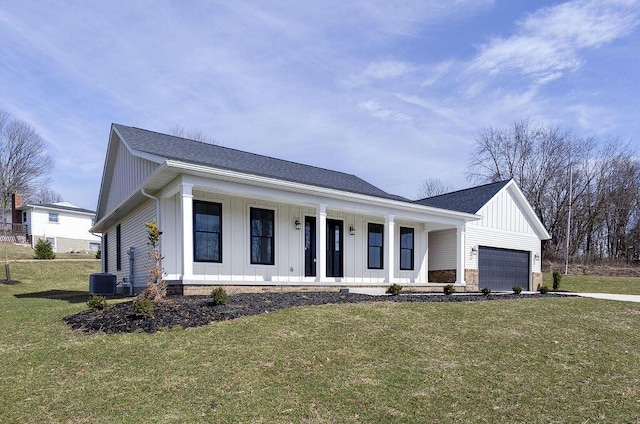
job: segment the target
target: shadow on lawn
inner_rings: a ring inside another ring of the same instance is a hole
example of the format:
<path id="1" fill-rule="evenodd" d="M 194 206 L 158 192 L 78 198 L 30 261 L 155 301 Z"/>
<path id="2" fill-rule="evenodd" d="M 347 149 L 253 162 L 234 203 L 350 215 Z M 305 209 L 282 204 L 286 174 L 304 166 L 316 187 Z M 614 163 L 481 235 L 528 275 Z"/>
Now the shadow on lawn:
<path id="1" fill-rule="evenodd" d="M 70 303 L 85 303 L 90 299 L 91 295 L 89 292 L 85 291 L 59 290 L 47 290 L 49 291 L 33 292 L 31 293 L 15 294 L 14 297 L 19 298 L 37 298 L 66 301 Z M 130 298 L 130 296 L 122 295 L 107 295 L 107 299 L 115 299 Z"/>
<path id="2" fill-rule="evenodd" d="M 90 294 L 86 291 L 58 290 L 49 290 L 47 291 L 35 292 L 31 293 L 15 294 L 14 297 L 19 298 L 39 298 L 66 301 L 70 303 L 79 303 L 86 302 L 90 299 Z"/>

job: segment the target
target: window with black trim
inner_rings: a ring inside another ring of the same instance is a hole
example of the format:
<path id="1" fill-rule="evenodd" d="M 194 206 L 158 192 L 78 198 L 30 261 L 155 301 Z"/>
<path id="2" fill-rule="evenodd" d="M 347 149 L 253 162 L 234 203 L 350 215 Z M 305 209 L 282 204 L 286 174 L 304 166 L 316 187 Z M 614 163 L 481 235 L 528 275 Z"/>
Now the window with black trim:
<path id="1" fill-rule="evenodd" d="M 274 211 L 266 209 L 250 208 L 251 248 L 251 264 L 274 265 L 274 241 L 275 225 L 274 221 L 275 215 Z"/>
<path id="2" fill-rule="evenodd" d="M 194 262 L 209 262 L 222 263 L 222 205 L 218 203 L 214 203 L 201 201 L 193 201 L 193 208 L 194 256 Z"/>
<path id="3" fill-rule="evenodd" d="M 414 270 L 414 229 L 406 227 L 400 227 L 400 270 Z"/>
<path id="4" fill-rule="evenodd" d="M 368 269 L 383 269 L 383 246 L 384 238 L 383 234 L 384 228 L 384 224 L 368 223 Z"/>
<path id="5" fill-rule="evenodd" d="M 122 266 L 121 261 L 121 226 L 119 223 L 116 228 L 116 270 L 120 272 Z"/>

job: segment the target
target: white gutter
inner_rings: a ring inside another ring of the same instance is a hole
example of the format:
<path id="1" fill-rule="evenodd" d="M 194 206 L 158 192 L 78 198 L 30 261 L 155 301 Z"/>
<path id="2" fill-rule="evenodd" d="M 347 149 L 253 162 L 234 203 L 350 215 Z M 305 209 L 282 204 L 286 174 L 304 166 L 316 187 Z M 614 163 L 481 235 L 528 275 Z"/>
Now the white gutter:
<path id="1" fill-rule="evenodd" d="M 160 203 L 160 199 L 147 193 L 145 190 L 145 188 L 141 188 L 140 190 L 141 194 L 147 197 L 156 201 L 156 214 L 157 220 L 156 225 L 157 223 L 158 228 L 161 228 L 161 216 Z"/>

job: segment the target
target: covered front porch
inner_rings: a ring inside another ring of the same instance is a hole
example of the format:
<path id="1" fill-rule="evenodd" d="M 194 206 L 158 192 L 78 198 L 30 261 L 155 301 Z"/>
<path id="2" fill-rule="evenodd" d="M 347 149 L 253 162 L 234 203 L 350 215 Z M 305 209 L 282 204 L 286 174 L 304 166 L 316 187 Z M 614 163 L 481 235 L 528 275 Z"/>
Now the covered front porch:
<path id="1" fill-rule="evenodd" d="M 368 196 L 297 186 L 282 187 L 282 182 L 275 184 L 240 184 L 232 180 L 212 179 L 197 175 L 184 175 L 163 189 L 159 198 L 159 224 L 163 232 L 162 250 L 167 281 L 173 285 L 204 287 L 214 285 L 243 286 L 339 287 L 354 286 L 386 286 L 396 283 L 407 287 L 438 288 L 450 282 L 461 288 L 465 287 L 465 224 L 478 216 L 422 206 L 403 200 L 373 198 Z"/>

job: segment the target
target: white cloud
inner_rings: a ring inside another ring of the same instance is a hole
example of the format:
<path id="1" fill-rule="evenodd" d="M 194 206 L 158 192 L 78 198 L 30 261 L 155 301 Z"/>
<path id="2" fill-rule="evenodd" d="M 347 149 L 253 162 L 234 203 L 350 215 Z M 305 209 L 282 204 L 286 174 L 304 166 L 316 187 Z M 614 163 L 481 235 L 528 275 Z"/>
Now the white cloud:
<path id="1" fill-rule="evenodd" d="M 361 109 L 365 110 L 371 113 L 371 115 L 375 117 L 383 120 L 398 121 L 410 121 L 412 118 L 406 114 L 386 108 L 381 105 L 375 100 L 369 100 L 364 102 L 360 102 L 358 105 Z"/>
<path id="2" fill-rule="evenodd" d="M 69 201 L 94 208 L 111 121 L 164 132 L 175 124 L 201 129 L 223 145 L 356 174 L 387 190 L 411 197 L 422 179 L 431 176 L 460 182 L 465 160 L 461 158 L 480 127 L 504 124 L 521 117 L 564 120 L 580 127 L 596 121 L 600 112 L 610 117 L 610 129 L 638 115 L 627 100 L 637 94 L 636 74 L 626 68 L 611 71 L 600 63 L 600 75 L 625 76 L 630 80 L 624 98 L 627 105 L 610 104 L 594 107 L 593 103 L 609 101 L 610 84 L 594 98 L 589 86 L 569 97 L 562 77 L 573 71 L 572 83 L 599 58 L 585 54 L 587 49 L 606 48 L 637 28 L 637 2 L 572 1 L 537 10 L 534 2 L 520 2 L 512 7 L 523 20 L 515 23 L 506 21 L 500 7 L 491 8 L 494 0 L 410 0 L 297 3 L 193 1 L 188 8 L 179 2 L 136 1 L 82 2 L 70 6 L 62 0 L 45 9 L 38 0 L 23 0 L 4 4 L 0 13 L 0 85 L 3 89 L 2 107 L 34 124 L 50 142 L 58 163 L 53 186 Z M 512 28 L 512 35 L 491 38 L 487 28 Z M 549 81 L 555 81 L 553 94 L 544 90 Z M 381 175 L 381 167 L 395 170 Z M 631 51 L 631 42 L 621 54 Z"/>
<path id="3" fill-rule="evenodd" d="M 518 74 L 526 76 L 536 84 L 542 85 L 562 77 L 567 72 L 575 71 L 583 64 L 580 55 L 581 50 L 600 47 L 626 35 L 640 24 L 638 6 L 638 1 L 623 1 L 579 0 L 541 9 L 529 15 L 519 23 L 515 35 L 505 38 L 495 38 L 482 46 L 479 54 L 470 65 L 469 70 L 474 75 L 483 74 L 491 76 L 502 74 Z"/>
<path id="4" fill-rule="evenodd" d="M 365 85 L 376 82 L 381 81 L 398 79 L 406 76 L 417 70 L 417 68 L 405 62 L 397 61 L 384 61 L 380 62 L 375 62 L 368 64 L 364 70 L 354 75 L 349 76 L 342 81 L 349 86 L 356 86 Z"/>

